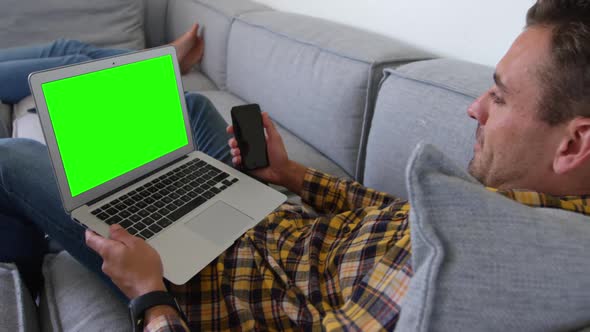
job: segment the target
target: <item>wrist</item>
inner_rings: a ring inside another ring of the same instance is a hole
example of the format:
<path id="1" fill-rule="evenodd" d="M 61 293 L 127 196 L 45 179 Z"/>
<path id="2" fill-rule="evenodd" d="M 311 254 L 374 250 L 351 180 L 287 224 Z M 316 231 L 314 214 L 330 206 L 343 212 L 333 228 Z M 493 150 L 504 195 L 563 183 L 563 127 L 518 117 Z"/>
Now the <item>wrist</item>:
<path id="1" fill-rule="evenodd" d="M 304 178 L 308 168 L 294 161 L 289 160 L 286 167 L 283 168 L 283 180 L 281 184 L 282 186 L 287 188 L 290 191 L 300 196 L 303 186 Z"/>
<path id="2" fill-rule="evenodd" d="M 172 316 L 179 317 L 179 315 L 177 311 L 174 307 L 167 305 L 159 305 L 148 309 L 145 313 L 144 318 L 145 326 L 149 325 L 151 321 L 152 321 L 157 318 L 163 316 Z"/>
<path id="3" fill-rule="evenodd" d="M 141 285 L 138 285 L 138 286 L 133 292 L 130 297 L 132 299 L 154 291 L 167 291 L 167 289 L 163 281 L 164 280 L 159 280 Z"/>

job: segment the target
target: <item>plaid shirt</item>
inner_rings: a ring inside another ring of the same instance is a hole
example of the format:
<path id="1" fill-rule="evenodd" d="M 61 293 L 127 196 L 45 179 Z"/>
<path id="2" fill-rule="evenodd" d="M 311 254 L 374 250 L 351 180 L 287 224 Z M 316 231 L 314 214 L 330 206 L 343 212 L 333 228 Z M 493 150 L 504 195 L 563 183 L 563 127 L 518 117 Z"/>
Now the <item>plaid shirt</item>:
<path id="1" fill-rule="evenodd" d="M 410 258 L 410 231 L 408 226 L 409 204 L 387 194 L 366 188 L 356 182 L 335 178 L 309 168 L 305 176 L 302 198 L 319 213 L 313 212 L 301 206 L 283 205 L 243 236 L 232 246 L 186 284 L 179 286 L 171 285 L 170 289 L 187 315 L 191 330 L 349 330 L 360 331 L 393 330 L 398 320 L 401 308 L 400 303 L 406 293 L 412 273 Z M 588 199 L 577 197 L 557 198 L 532 192 L 506 191 L 497 193 L 533 207 L 552 207 L 589 214 Z M 144 330 L 158 332 L 187 330 L 187 326 L 176 317 L 162 316 L 151 322 Z"/>

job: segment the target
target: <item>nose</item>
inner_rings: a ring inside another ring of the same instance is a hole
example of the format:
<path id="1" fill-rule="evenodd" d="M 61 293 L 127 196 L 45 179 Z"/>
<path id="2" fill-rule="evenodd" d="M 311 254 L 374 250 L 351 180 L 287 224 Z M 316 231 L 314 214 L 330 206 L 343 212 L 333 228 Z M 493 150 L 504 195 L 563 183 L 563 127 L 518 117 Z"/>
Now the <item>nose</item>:
<path id="1" fill-rule="evenodd" d="M 483 101 L 485 97 L 485 93 L 477 99 L 471 104 L 467 110 L 467 114 L 472 118 L 476 120 L 477 120 L 480 125 L 484 125 L 487 121 L 488 117 L 488 113 L 485 105 Z"/>

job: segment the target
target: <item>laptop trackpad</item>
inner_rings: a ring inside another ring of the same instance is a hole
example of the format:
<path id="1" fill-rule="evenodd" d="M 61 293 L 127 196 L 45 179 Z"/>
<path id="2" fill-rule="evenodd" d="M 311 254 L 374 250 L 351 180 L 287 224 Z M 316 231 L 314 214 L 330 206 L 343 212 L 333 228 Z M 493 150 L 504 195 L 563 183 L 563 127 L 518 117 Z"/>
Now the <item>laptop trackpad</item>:
<path id="1" fill-rule="evenodd" d="M 197 216 L 186 223 L 187 227 L 201 236 L 214 242 L 219 244 L 235 240 L 248 229 L 254 226 L 255 224 L 253 219 L 237 210 L 231 206 L 221 201 L 218 201 Z"/>

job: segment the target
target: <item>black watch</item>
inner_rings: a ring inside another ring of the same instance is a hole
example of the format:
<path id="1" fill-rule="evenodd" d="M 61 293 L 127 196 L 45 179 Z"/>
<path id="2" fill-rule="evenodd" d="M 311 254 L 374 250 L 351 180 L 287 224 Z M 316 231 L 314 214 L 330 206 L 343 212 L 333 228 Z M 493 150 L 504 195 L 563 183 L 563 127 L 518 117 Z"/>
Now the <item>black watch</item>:
<path id="1" fill-rule="evenodd" d="M 167 305 L 175 308 L 182 319 L 186 322 L 186 319 L 175 298 L 166 291 L 154 291 L 137 297 L 131 300 L 128 306 L 132 325 L 132 331 L 136 332 L 144 330 L 144 319 L 145 311 L 153 307 L 160 305 Z"/>

